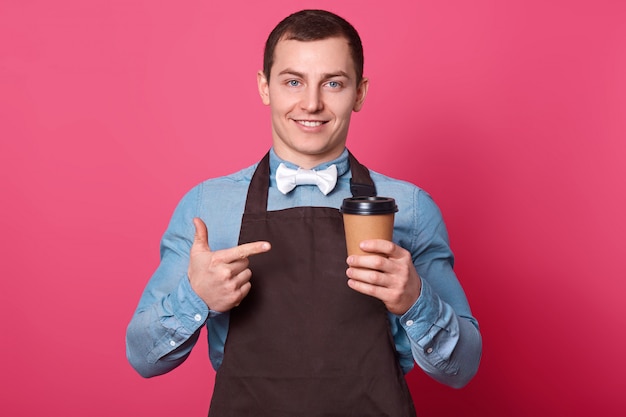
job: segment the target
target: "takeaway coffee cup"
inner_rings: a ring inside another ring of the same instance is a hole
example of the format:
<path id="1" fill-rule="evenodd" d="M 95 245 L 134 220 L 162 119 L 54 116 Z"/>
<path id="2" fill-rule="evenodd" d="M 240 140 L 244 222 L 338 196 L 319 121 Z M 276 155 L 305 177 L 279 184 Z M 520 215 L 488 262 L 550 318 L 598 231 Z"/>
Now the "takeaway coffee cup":
<path id="1" fill-rule="evenodd" d="M 348 255 L 358 254 L 357 255 L 366 253 L 359 249 L 359 243 L 364 240 L 373 239 L 379 239 L 392 240 L 394 220 L 394 216 L 398 209 L 394 199 L 386 197 L 353 197 L 344 199 L 340 210 L 343 216 Z"/>

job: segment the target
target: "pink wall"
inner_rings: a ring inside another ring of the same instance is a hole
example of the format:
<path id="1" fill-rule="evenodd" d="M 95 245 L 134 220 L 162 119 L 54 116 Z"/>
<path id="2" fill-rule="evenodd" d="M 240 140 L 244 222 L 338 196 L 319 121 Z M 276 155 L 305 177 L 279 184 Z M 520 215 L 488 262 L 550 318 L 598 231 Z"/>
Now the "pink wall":
<path id="1" fill-rule="evenodd" d="M 158 261 L 158 242 L 175 205 L 184 192 L 204 178 L 228 173 L 256 161 L 270 145 L 268 110 L 261 105 L 255 86 L 265 36 L 281 17 L 303 7 L 327 7 L 350 19 L 360 30 L 366 47 L 366 72 L 372 83 L 364 111 L 355 116 L 349 146 L 370 168 L 417 183 L 430 192 L 442 208 L 449 227 L 459 275 L 482 327 L 484 346 L 483 364 L 475 380 L 462 390 L 444 388 L 417 371 L 408 377 L 421 416 L 604 416 L 625 414 L 624 375 L 626 368 L 624 238 L 626 228 L 626 9 L 624 1 L 486 1 L 293 1 L 244 2 L 104 0 L 10 1 L 0 1 L 0 169 L 2 196 L 0 223 L 0 298 L 2 373 L 1 415 L 127 416 L 206 415 L 213 380 L 204 340 L 183 366 L 161 378 L 142 380 L 125 361 L 124 330 L 146 282 Z"/>

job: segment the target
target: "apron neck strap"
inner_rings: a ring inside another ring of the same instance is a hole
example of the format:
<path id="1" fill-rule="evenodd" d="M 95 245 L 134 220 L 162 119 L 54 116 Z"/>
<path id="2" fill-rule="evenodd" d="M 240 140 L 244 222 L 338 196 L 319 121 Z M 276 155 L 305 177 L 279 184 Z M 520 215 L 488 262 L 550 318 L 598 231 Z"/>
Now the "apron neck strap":
<path id="1" fill-rule="evenodd" d="M 349 156 L 350 167 L 352 174 L 350 181 L 350 189 L 353 197 L 373 197 L 377 195 L 375 186 L 372 180 L 368 170 L 364 165 L 360 164 L 356 158 L 348 150 Z"/>
<path id="2" fill-rule="evenodd" d="M 249 187 L 246 201 L 245 212 L 249 213 L 263 211 L 267 211 L 267 204 L 270 175 L 269 151 L 259 163 L 252 177 Z M 353 197 L 368 196 L 376 196 L 376 189 L 368 170 L 364 165 L 360 164 L 356 158 L 348 151 L 349 163 L 350 169 L 352 173 L 352 177 L 350 180 L 350 189 Z"/>

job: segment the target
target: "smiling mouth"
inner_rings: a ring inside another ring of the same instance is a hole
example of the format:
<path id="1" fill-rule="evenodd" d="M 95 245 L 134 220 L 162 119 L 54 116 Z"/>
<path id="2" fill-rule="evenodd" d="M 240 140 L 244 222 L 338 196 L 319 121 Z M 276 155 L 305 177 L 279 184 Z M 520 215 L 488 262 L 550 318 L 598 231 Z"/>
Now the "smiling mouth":
<path id="1" fill-rule="evenodd" d="M 326 123 L 325 121 L 318 121 L 300 120 L 296 120 L 297 123 L 303 126 L 308 127 L 317 127 L 322 125 Z"/>

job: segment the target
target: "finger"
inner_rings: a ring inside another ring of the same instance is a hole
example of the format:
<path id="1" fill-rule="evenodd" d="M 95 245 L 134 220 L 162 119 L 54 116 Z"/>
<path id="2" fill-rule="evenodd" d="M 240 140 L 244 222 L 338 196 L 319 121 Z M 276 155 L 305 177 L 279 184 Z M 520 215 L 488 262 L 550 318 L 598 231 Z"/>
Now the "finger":
<path id="1" fill-rule="evenodd" d="M 240 271 L 233 271 L 232 282 L 235 288 L 239 289 L 247 283 L 249 282 L 252 276 L 252 273 L 250 269 L 246 267 Z"/>
<path id="2" fill-rule="evenodd" d="M 251 286 L 250 282 L 246 282 L 245 284 L 241 286 L 238 290 L 238 294 L 237 299 L 236 299 L 232 308 L 238 307 L 242 301 L 248 294 L 251 288 Z"/>
<path id="3" fill-rule="evenodd" d="M 351 278 L 348 281 L 348 286 L 354 290 L 365 295 L 367 295 L 383 300 L 384 298 L 384 292 L 386 288 L 366 282 Z"/>
<path id="4" fill-rule="evenodd" d="M 359 246 L 364 252 L 373 253 L 377 253 L 382 254 L 386 256 L 392 256 L 396 250 L 397 246 L 392 242 L 387 240 L 381 239 L 371 239 L 362 241 Z"/>
<path id="5" fill-rule="evenodd" d="M 389 265 L 390 262 L 386 256 L 378 254 L 371 255 L 359 255 L 350 256 L 347 261 L 348 265 L 353 269 L 363 273 L 376 271 L 385 272 L 391 269 Z"/>
<path id="6" fill-rule="evenodd" d="M 244 244 L 222 251 L 221 255 L 224 262 L 229 263 L 245 259 L 251 256 L 269 251 L 271 247 L 270 243 L 265 241 L 258 241 Z"/>
<path id="7" fill-rule="evenodd" d="M 351 267 L 347 269 L 346 274 L 349 279 L 353 281 L 364 285 L 380 287 L 386 287 L 390 284 L 386 274 L 374 268 L 358 267 Z"/>
<path id="8" fill-rule="evenodd" d="M 251 283 L 248 281 L 247 280 L 240 288 L 240 293 L 243 299 L 248 294 L 251 288 Z"/>
<path id="9" fill-rule="evenodd" d="M 193 221 L 195 228 L 194 240 L 193 244 L 196 248 L 207 251 L 211 251 L 208 242 L 208 233 L 207 228 L 204 222 L 199 218 L 194 218 Z"/>

